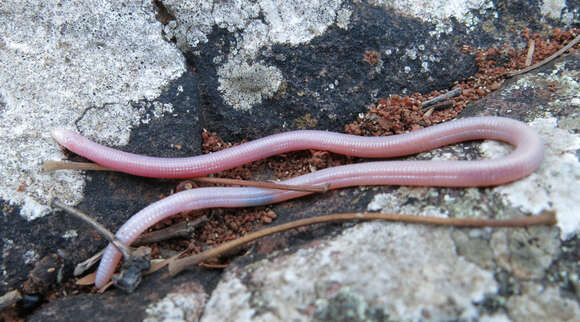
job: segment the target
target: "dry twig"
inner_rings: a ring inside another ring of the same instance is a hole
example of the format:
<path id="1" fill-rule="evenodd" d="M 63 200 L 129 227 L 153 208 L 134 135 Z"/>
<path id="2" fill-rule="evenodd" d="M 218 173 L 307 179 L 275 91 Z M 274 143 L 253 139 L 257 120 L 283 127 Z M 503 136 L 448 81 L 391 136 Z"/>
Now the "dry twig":
<path id="1" fill-rule="evenodd" d="M 511 77 L 526 73 L 530 71 L 538 68 L 548 63 L 564 53 L 568 50 L 574 46 L 579 42 L 580 42 L 580 35 L 573 40 L 561 49 L 559 50 L 555 53 L 538 63 L 518 71 L 512 72 L 506 74 L 506 77 Z"/>
<path id="2" fill-rule="evenodd" d="M 260 238 L 287 230 L 293 229 L 304 226 L 323 223 L 348 221 L 357 220 L 381 220 L 402 222 L 452 226 L 461 227 L 520 227 L 538 225 L 552 225 L 556 223 L 555 213 L 546 211 L 539 215 L 522 218 L 501 220 L 493 219 L 457 218 L 423 217 L 425 216 L 392 214 L 372 213 L 356 213 L 334 214 L 303 219 L 280 225 L 264 229 L 244 236 L 236 240 L 231 241 L 204 252 L 188 257 L 180 259 L 176 259 L 169 262 L 169 273 L 173 276 L 188 268 L 201 263 L 209 259 L 217 257 L 230 252 L 245 244 Z"/>
<path id="3" fill-rule="evenodd" d="M 425 109 L 430 106 L 440 102 L 448 100 L 453 97 L 457 96 L 462 93 L 462 88 L 458 87 L 446 93 L 433 98 L 422 102 L 422 109 Z"/>
<path id="4" fill-rule="evenodd" d="M 113 277 L 114 284 L 118 287 L 128 292 L 134 291 L 141 281 L 142 277 L 142 272 L 150 269 L 150 249 L 145 247 L 133 249 L 120 241 L 106 228 L 88 215 L 72 207 L 66 205 L 55 198 L 51 202 L 51 207 L 61 209 L 66 213 L 74 216 L 89 224 L 94 228 L 121 252 L 125 260 L 121 272 Z"/>
<path id="5" fill-rule="evenodd" d="M 304 185 L 291 185 L 279 183 L 271 182 L 254 181 L 233 179 L 225 178 L 203 177 L 199 177 L 197 178 L 191 178 L 192 181 L 209 183 L 229 185 L 247 186 L 254 187 L 266 188 L 271 189 L 288 190 L 297 191 L 314 192 L 323 193 L 329 190 L 330 186 L 328 183 L 322 186 Z"/>
<path id="6" fill-rule="evenodd" d="M 22 299 L 22 294 L 17 290 L 13 290 L 8 292 L 1 296 L 0 297 L 0 310 L 1 310 L 12 305 L 16 303 Z"/>
<path id="7" fill-rule="evenodd" d="M 126 245 L 117 239 L 114 234 L 109 231 L 109 230 L 92 218 L 86 214 L 72 207 L 68 206 L 59 200 L 55 198 L 51 202 L 51 207 L 58 208 L 62 210 L 66 213 L 74 216 L 89 224 L 94 228 L 104 237 L 112 244 L 122 253 L 124 258 L 128 258 L 131 257 L 132 250 Z"/>
<path id="8" fill-rule="evenodd" d="M 104 252 L 104 249 L 103 249 L 91 257 L 80 263 L 76 265 L 74 270 L 73 273 L 74 276 L 79 276 L 83 274 L 98 262 L 101 258 Z"/>
<path id="9" fill-rule="evenodd" d="M 527 67 L 530 66 L 533 60 L 534 50 L 535 52 L 535 41 L 534 39 L 530 39 L 528 43 L 528 50 L 525 62 L 525 66 Z"/>
<path id="10" fill-rule="evenodd" d="M 154 231 L 142 235 L 132 244 L 137 245 L 143 245 L 157 242 L 175 238 L 184 237 L 191 237 L 198 225 L 208 220 L 206 216 L 201 217 L 191 221 L 183 221 L 170 226 L 166 228 Z"/>
<path id="11" fill-rule="evenodd" d="M 329 184 L 319 185 L 292 185 L 272 182 L 254 181 L 223 178 L 203 177 L 191 178 L 192 181 L 229 185 L 247 186 L 254 187 L 283 190 L 299 191 L 323 193 L 329 190 Z M 43 167 L 44 171 L 51 171 L 68 169 L 69 170 L 79 170 L 102 171 L 115 171 L 113 170 L 94 163 L 84 162 L 56 161 L 52 160 L 48 160 L 44 162 Z"/>

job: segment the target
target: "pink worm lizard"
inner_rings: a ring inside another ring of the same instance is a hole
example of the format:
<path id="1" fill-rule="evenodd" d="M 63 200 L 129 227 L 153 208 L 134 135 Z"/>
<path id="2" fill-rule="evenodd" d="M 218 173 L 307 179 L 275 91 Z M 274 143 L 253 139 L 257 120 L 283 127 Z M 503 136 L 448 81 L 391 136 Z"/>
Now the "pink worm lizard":
<path id="1" fill-rule="evenodd" d="M 181 178 L 201 176 L 232 168 L 242 164 L 285 152 L 306 149 L 324 150 L 347 155 L 367 158 L 394 157 L 417 153 L 463 141 L 487 139 L 502 141 L 514 146 L 515 150 L 507 156 L 492 160 L 460 161 L 441 160 L 429 161 L 380 161 L 346 165 L 324 169 L 283 181 L 284 184 L 301 185 L 331 184 L 329 189 L 365 185 L 392 185 L 466 187 L 491 186 L 510 182 L 528 175 L 539 166 L 543 158 L 543 144 L 539 136 L 522 122 L 500 117 L 473 117 L 449 122 L 405 134 L 386 137 L 365 137 L 322 131 L 295 131 L 273 135 L 210 154 L 186 158 L 161 158 L 137 155 L 99 145 L 69 130 L 57 129 L 51 133 L 58 143 L 75 153 L 111 169 L 145 177 L 166 178 Z M 179 192 L 154 203 L 135 214 L 115 233 L 119 240 L 129 245 L 142 233 L 154 224 L 179 212 L 205 208 L 225 207 L 229 208 L 255 206 L 275 203 L 310 194 L 305 192 L 248 187 L 206 187 Z M 114 246 L 108 245 L 96 274 L 95 286 L 100 289 L 109 281 L 122 255 Z"/>

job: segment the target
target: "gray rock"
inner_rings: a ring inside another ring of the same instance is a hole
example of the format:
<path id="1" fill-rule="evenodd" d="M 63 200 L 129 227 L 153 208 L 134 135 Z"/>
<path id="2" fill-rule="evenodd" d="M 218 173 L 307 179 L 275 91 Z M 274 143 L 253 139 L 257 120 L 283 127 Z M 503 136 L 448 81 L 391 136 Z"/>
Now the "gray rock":
<path id="1" fill-rule="evenodd" d="M 425 2 L 426 9 L 410 1 L 117 1 L 73 2 L 3 1 L 0 7 L 0 169 L 3 179 L 0 183 L 0 296 L 17 289 L 26 297 L 34 294 L 38 308 L 17 311 L 32 320 L 116 320 L 343 320 L 354 321 L 418 320 L 578 320 L 578 259 L 580 220 L 577 214 L 580 162 L 578 75 L 580 55 L 573 53 L 530 73 L 506 81 L 501 89 L 467 106 L 461 117 L 476 115 L 502 115 L 527 122 L 545 138 L 546 156 L 541 168 L 526 179 L 502 187 L 479 189 L 450 189 L 394 187 L 345 189 L 273 206 L 279 223 L 323 213 L 371 210 L 449 217 L 485 217 L 510 218 L 551 208 L 558 214 L 558 226 L 527 229 L 461 229 L 386 223 L 326 225 L 289 232 L 258 241 L 248 254 L 233 261 L 224 273 L 199 267 L 174 279 L 165 278 L 162 272 L 147 277 L 131 296 L 114 289 L 102 295 L 90 294 L 64 296 L 43 304 L 42 297 L 71 280 L 72 265 L 92 255 L 105 244 L 94 232 L 70 218 L 50 213 L 46 202 L 54 195 L 88 212 L 112 230 L 120 226 L 130 215 L 174 189 L 175 182 L 137 178 L 120 174 L 63 172 L 43 174 L 40 161 L 65 157 L 47 133 L 54 127 L 70 127 L 108 145 L 117 145 L 127 151 L 163 156 L 180 156 L 201 154 L 199 134 L 204 127 L 233 142 L 302 127 L 341 131 L 379 97 L 445 89 L 477 72 L 474 58 L 460 50 L 463 44 L 482 48 L 507 42 L 516 47 L 525 46 L 518 34 L 523 25 L 537 31 L 558 27 L 579 26 L 578 5 L 568 1 L 523 2 L 455 1 Z M 495 157 L 509 151 L 501 143 L 464 143 L 409 157 L 423 159 Z M 378 54 L 374 66 L 363 59 L 369 51 Z"/>

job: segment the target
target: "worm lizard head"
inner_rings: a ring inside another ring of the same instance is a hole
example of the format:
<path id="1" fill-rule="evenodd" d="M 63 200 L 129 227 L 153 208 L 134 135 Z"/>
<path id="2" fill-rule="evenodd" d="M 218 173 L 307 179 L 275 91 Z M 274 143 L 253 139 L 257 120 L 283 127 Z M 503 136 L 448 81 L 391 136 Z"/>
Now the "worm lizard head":
<path id="1" fill-rule="evenodd" d="M 72 134 L 75 134 L 71 131 L 66 129 L 56 129 L 51 132 L 51 134 L 55 141 L 56 141 L 61 145 L 66 146 Z"/>

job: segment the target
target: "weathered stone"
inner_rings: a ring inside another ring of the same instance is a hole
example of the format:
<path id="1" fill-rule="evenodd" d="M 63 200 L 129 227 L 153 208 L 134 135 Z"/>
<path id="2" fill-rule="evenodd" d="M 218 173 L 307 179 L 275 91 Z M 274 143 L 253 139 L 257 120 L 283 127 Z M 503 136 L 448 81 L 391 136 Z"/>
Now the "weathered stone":
<path id="1" fill-rule="evenodd" d="M 450 217 L 483 217 L 510 218 L 550 208 L 557 212 L 558 227 L 526 229 L 461 229 L 382 223 L 326 225 L 287 232 L 258 241 L 248 254 L 233 261 L 225 273 L 200 267 L 169 280 L 160 273 L 145 277 L 143 284 L 131 296 L 113 289 L 102 295 L 90 294 L 67 296 L 57 291 L 61 278 L 69 284 L 72 267 L 106 244 L 93 230 L 60 213 L 50 214 L 45 203 L 54 195 L 73 203 L 113 230 L 138 210 L 172 191 L 177 183 L 112 173 L 40 172 L 40 161 L 64 157 L 47 133 L 54 127 L 71 127 L 107 145 L 119 145 L 126 151 L 162 156 L 187 156 L 201 153 L 200 133 L 204 127 L 229 141 L 236 142 L 288 130 L 314 128 L 340 131 L 380 97 L 446 89 L 477 71 L 473 56 L 462 51 L 463 44 L 481 48 L 507 43 L 523 49 L 520 33 L 525 26 L 546 36 L 553 27 L 578 26 L 578 4 L 570 1 L 524 1 L 496 2 L 474 0 L 432 1 L 418 7 L 415 1 L 157 1 L 43 2 L 7 0 L 0 10 L 0 143 L 1 148 L 0 217 L 0 296 L 14 289 L 42 294 L 22 294 L 32 300 L 30 320 L 231 320 L 340 320 L 496 320 L 572 319 L 578 315 L 578 218 L 576 214 L 579 159 L 578 87 L 579 55 L 575 52 L 534 71 L 505 81 L 498 91 L 468 105 L 460 117 L 475 115 L 501 115 L 525 121 L 539 131 L 546 141 L 546 160 L 539 170 L 527 179 L 497 188 L 455 189 L 390 187 L 345 189 L 272 206 L 278 224 L 323 213 L 372 210 Z M 420 159 L 469 159 L 498 156 L 508 151 L 497 143 L 466 143 L 410 157 Z M 60 298 L 43 303 L 47 296 Z"/>

